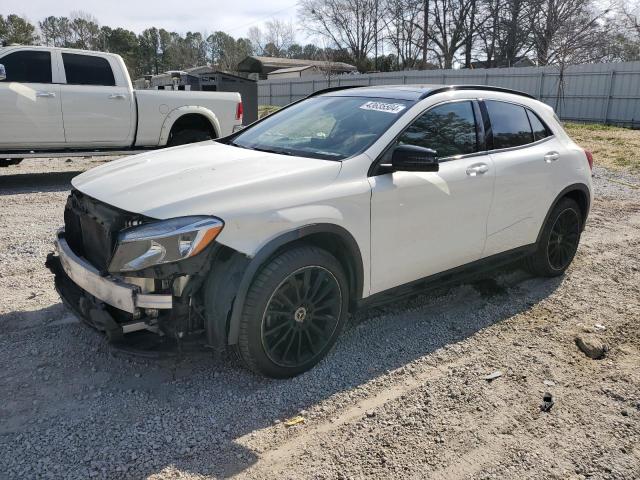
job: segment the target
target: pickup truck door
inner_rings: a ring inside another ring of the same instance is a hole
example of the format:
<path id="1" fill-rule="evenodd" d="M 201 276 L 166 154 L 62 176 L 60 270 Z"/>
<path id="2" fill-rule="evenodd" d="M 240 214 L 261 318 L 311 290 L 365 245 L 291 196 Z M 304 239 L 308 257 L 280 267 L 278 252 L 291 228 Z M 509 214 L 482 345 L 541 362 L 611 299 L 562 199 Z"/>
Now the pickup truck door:
<path id="1" fill-rule="evenodd" d="M 440 163 L 438 172 L 395 172 L 369 177 L 372 189 L 371 212 L 371 294 L 404 284 L 477 260 L 481 257 L 486 238 L 486 224 L 493 193 L 494 173 L 491 158 L 484 151 L 484 141 L 479 109 L 475 101 L 465 100 L 438 104 L 422 114 L 401 134 L 384 155 L 381 163 L 390 163 L 390 154 L 396 144 L 411 144 L 434 149 L 438 152 Z"/>
<path id="2" fill-rule="evenodd" d="M 132 89 L 130 83 L 124 80 L 121 75 L 114 74 L 114 67 L 121 69 L 119 64 L 99 55 L 69 53 L 62 51 L 62 59 L 66 80 L 65 84 L 61 85 L 62 106 L 67 147 L 129 147 L 133 142 L 134 102 Z"/>
<path id="3" fill-rule="evenodd" d="M 52 68 L 52 55 L 50 51 L 39 50 L 20 49 L 11 51 L 0 58 L 0 63 L 5 66 L 6 79 L 0 82 L 0 150 L 17 150 L 61 147 L 65 145 L 59 85 L 54 84 L 56 72 Z"/>

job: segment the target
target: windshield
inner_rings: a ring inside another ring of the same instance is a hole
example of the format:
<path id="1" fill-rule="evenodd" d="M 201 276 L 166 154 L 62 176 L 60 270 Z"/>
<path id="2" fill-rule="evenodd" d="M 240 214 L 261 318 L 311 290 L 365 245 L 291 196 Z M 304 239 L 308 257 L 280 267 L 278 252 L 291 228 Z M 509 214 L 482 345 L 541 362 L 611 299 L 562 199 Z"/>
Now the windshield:
<path id="1" fill-rule="evenodd" d="M 363 152 L 376 140 L 405 112 L 412 102 L 403 100 L 360 97 L 323 96 L 307 99 L 284 110 L 273 114 L 258 124 L 239 134 L 229 143 L 240 147 L 283 154 L 322 159 L 341 160 Z"/>

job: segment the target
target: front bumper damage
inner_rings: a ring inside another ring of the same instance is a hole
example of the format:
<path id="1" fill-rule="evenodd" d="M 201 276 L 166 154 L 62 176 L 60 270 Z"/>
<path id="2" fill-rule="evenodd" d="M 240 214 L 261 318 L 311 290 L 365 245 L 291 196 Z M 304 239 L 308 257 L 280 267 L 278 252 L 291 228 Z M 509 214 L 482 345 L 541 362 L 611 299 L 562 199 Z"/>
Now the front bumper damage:
<path id="1" fill-rule="evenodd" d="M 135 332 L 152 332 L 155 337 L 166 337 L 178 340 L 194 330 L 190 324 L 190 297 L 182 295 L 174 295 L 173 286 L 174 280 L 186 277 L 175 277 L 170 281 L 166 280 L 146 279 L 146 283 L 170 285 L 159 292 L 145 291 L 143 279 L 126 279 L 100 271 L 85 259 L 75 254 L 65 239 L 64 230 L 60 230 L 55 241 L 55 251 L 48 255 L 46 265 L 55 276 L 55 287 L 66 306 L 88 325 L 106 334 L 109 340 L 114 343 L 123 343 L 125 335 Z"/>

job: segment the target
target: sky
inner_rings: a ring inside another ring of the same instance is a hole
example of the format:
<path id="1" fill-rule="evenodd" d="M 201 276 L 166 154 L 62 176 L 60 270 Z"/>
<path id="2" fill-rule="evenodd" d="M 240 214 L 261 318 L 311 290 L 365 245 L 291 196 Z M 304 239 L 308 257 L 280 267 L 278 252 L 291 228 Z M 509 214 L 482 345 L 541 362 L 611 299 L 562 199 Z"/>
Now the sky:
<path id="1" fill-rule="evenodd" d="M 101 25 L 126 28 L 138 33 L 151 26 L 181 33 L 192 31 L 207 33 L 222 30 L 235 37 L 246 36 L 248 29 L 255 25 L 260 26 L 266 21 L 273 18 L 287 21 L 292 20 L 296 24 L 297 0 L 171 0 L 81 0 L 1 0 L 0 5 L 0 14 L 6 15 L 14 13 L 26 17 L 34 24 L 48 16 L 68 16 L 71 12 L 80 10 L 95 16 Z M 303 41 L 307 37 L 301 32 L 297 32 L 297 41 Z"/>

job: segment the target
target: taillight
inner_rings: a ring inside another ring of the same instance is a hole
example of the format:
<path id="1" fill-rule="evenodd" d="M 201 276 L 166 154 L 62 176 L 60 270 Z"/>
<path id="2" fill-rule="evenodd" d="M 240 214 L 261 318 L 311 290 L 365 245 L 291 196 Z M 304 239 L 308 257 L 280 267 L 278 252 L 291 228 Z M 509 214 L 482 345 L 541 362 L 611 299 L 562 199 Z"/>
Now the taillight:
<path id="1" fill-rule="evenodd" d="M 593 156 L 591 152 L 587 150 L 585 150 L 586 157 L 591 171 L 592 169 L 593 171 Z"/>
<path id="2" fill-rule="evenodd" d="M 242 120 L 243 114 L 243 106 L 242 102 L 240 102 L 237 104 L 236 115 L 236 120 Z"/>

